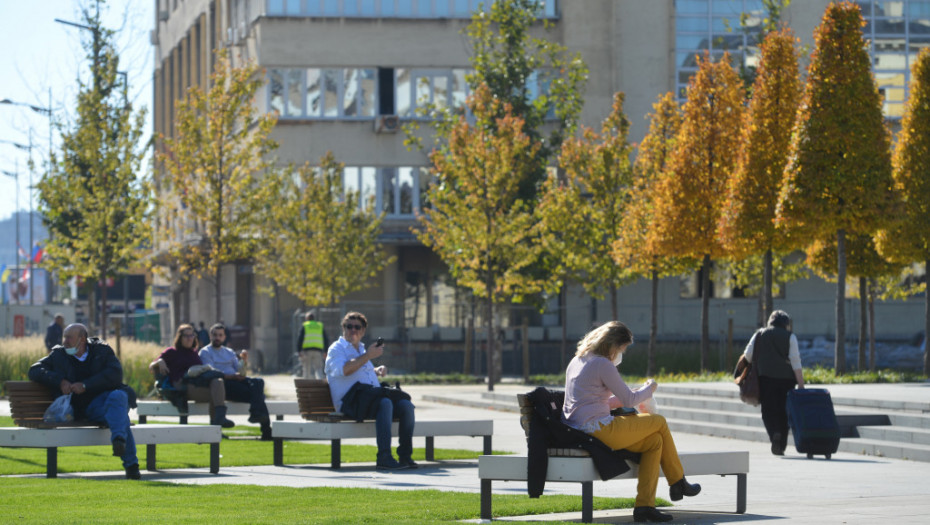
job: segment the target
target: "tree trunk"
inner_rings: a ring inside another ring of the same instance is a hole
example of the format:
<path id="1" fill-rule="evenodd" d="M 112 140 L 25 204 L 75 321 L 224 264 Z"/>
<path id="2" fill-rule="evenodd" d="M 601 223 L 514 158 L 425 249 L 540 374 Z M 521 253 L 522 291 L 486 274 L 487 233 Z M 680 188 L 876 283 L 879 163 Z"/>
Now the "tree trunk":
<path id="1" fill-rule="evenodd" d="M 567 302 L 567 293 L 566 286 L 564 283 L 561 287 L 559 300 L 560 304 L 561 334 L 561 339 L 559 356 L 560 362 L 560 370 L 566 370 L 567 344 L 567 318 L 566 314 Z"/>
<path id="2" fill-rule="evenodd" d="M 611 302 L 612 310 L 612 320 L 619 320 L 618 309 L 618 298 L 617 287 L 613 284 L 611 284 L 610 287 Z"/>
<path id="3" fill-rule="evenodd" d="M 840 375 L 845 374 L 846 370 L 845 333 L 845 290 L 846 268 L 845 239 L 845 230 L 841 229 L 837 231 L 837 278 L 836 311 L 835 375 Z"/>
<path id="4" fill-rule="evenodd" d="M 106 276 L 104 272 L 100 281 L 101 285 L 101 306 L 99 314 L 100 318 L 100 330 L 99 334 L 102 339 L 107 340 L 107 287 Z"/>
<path id="5" fill-rule="evenodd" d="M 875 303 L 875 283 L 873 279 L 869 279 L 869 286 L 868 296 L 869 308 L 869 369 L 874 372 L 876 369 L 875 342 L 875 313 L 874 309 Z"/>
<path id="6" fill-rule="evenodd" d="M 650 333 L 647 355 L 647 366 L 646 375 L 651 376 L 655 374 L 656 368 L 656 355 L 657 321 L 657 310 L 658 288 L 659 279 L 657 270 L 653 269 L 651 273 L 651 310 Z"/>
<path id="7" fill-rule="evenodd" d="M 214 276 L 215 281 L 214 283 L 215 305 L 215 318 L 214 322 L 221 322 L 222 317 L 221 314 L 221 275 L 222 272 L 221 265 L 217 264 Z M 192 318 L 190 322 L 194 322 Z"/>
<path id="8" fill-rule="evenodd" d="M 863 371 L 867 369 L 866 354 L 866 348 L 868 336 L 868 321 L 867 298 L 868 290 L 866 277 L 860 277 L 859 280 L 860 327 L 859 332 L 858 357 L 857 361 L 858 371 Z"/>
<path id="9" fill-rule="evenodd" d="M 496 350 L 493 321 L 493 284 L 492 279 L 489 275 L 486 279 L 486 284 L 487 302 L 486 306 L 487 312 L 487 334 L 486 344 L 488 387 L 488 391 L 493 391 L 495 382 L 495 362 L 494 355 Z"/>
<path id="10" fill-rule="evenodd" d="M 771 248 L 765 252 L 763 262 L 763 312 L 761 325 L 764 326 L 768 318 L 771 314 L 774 308 L 773 303 L 773 254 Z"/>
<path id="11" fill-rule="evenodd" d="M 709 357 L 709 309 L 710 287 L 710 280 L 711 260 L 710 255 L 705 254 L 703 258 L 702 269 L 702 280 L 701 289 L 702 297 L 701 326 L 700 369 L 702 373 L 706 371 Z"/>

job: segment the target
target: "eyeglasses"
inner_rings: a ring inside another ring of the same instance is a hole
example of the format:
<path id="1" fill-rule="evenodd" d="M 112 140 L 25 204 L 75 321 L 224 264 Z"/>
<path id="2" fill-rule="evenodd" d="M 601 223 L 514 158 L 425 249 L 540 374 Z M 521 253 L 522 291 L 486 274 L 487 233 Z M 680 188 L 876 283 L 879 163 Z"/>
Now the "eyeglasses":
<path id="1" fill-rule="evenodd" d="M 347 330 L 361 330 L 365 327 L 364 326 L 360 324 L 347 324 L 343 327 Z"/>

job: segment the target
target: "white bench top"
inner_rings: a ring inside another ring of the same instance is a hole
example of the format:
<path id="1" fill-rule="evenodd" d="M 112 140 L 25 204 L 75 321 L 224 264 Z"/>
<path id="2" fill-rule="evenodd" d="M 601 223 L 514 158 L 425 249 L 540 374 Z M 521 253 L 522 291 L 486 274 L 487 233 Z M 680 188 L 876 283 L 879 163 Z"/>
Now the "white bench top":
<path id="1" fill-rule="evenodd" d="M 18 428 L 0 428 L 0 447 L 46 448 L 53 447 L 110 445 L 110 429 L 89 427 L 67 427 L 48 429 Z M 221 427 L 216 425 L 200 425 L 156 424 L 151 425 L 134 425 L 131 429 L 136 445 L 188 443 L 220 443 L 222 439 Z"/>
<path id="2" fill-rule="evenodd" d="M 136 411 L 139 416 L 157 416 L 176 417 L 180 416 L 176 407 L 168 401 L 159 400 L 157 401 L 138 401 Z M 279 400 L 266 400 L 266 405 L 271 415 L 300 415 L 299 407 L 297 401 Z M 249 415 L 249 403 L 227 401 L 227 415 Z M 209 403 L 191 401 L 188 405 L 188 415 L 209 415 Z"/>
<path id="3" fill-rule="evenodd" d="M 335 422 L 300 421 L 272 421 L 272 437 L 277 438 L 288 439 L 325 440 L 374 437 L 376 433 L 374 421 L 357 422 L 353 421 Z M 416 421 L 413 436 L 493 436 L 493 420 L 451 420 L 449 421 Z M 392 426 L 392 435 L 396 436 L 398 432 L 398 423 L 394 422 Z"/>
<path id="4" fill-rule="evenodd" d="M 749 451 L 717 451 L 715 452 L 688 452 L 679 454 L 685 474 L 691 476 L 710 474 L 728 475 L 749 473 Z M 481 455 L 479 459 L 479 479 L 518 481 L 526 480 L 528 457 L 524 455 Z M 590 457 L 549 457 L 546 481 L 580 482 L 593 481 L 601 479 Z M 628 461 L 632 469 L 614 479 L 637 478 L 638 464 Z"/>

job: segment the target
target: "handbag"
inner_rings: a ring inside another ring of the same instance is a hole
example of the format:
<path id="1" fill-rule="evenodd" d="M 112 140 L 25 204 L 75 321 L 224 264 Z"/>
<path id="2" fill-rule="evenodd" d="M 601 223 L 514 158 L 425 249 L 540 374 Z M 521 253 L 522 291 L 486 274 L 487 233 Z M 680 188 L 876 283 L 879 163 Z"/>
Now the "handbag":
<path id="1" fill-rule="evenodd" d="M 738 385 L 740 392 L 740 398 L 743 402 L 752 406 L 758 406 L 760 403 L 760 389 L 758 373 L 756 368 L 743 355 L 737 363 L 734 373 L 734 382 Z"/>
<path id="2" fill-rule="evenodd" d="M 74 411 L 71 402 L 71 393 L 60 396 L 54 400 L 44 413 L 43 420 L 48 423 L 61 423 L 72 422 L 74 419 Z"/>

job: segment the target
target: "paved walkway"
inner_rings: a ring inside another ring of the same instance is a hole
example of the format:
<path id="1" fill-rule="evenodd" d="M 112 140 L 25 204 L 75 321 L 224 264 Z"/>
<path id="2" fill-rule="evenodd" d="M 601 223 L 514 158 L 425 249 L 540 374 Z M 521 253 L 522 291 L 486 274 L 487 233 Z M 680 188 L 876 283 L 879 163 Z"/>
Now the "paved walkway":
<path id="1" fill-rule="evenodd" d="M 773 521 L 807 524 L 858 523 L 927 523 L 930 513 L 930 471 L 926 463 L 873 457 L 839 452 L 829 461 L 821 457 L 810 461 L 790 448 L 784 457 L 771 456 L 767 444 L 680 433 L 674 436 L 680 451 L 750 450 L 747 513 L 735 514 L 735 478 L 702 476 L 691 479 L 703 485 L 702 495 L 684 500 L 668 510 L 677 518 L 673 523 L 757 523 Z M 142 474 L 148 480 L 190 484 L 214 484 L 218 483 L 300 487 L 324 486 L 365 487 L 395 490 L 433 489 L 454 491 L 479 492 L 475 461 L 423 463 L 419 470 L 384 473 L 375 471 L 372 464 L 350 464 L 336 472 L 323 465 L 275 467 L 222 467 L 219 475 L 209 475 L 206 468 Z M 430 386 L 406 386 L 417 405 L 417 419 L 494 419 L 494 450 L 525 453 L 525 436 L 515 413 L 421 401 L 426 394 L 480 399 L 484 386 Z M 912 385 L 839 385 L 829 387 L 835 396 L 863 396 L 871 398 L 922 402 L 930 412 L 930 384 Z M 594 483 L 595 496 L 634 496 L 636 483 L 633 479 Z M 270 398 L 294 399 L 292 378 L 285 376 L 265 377 Z M 480 438 L 438 437 L 436 447 L 481 450 Z M 632 523 L 632 510 L 595 511 L 595 523 Z M 494 493 L 526 494 L 525 482 L 494 482 Z M 545 494 L 580 494 L 579 484 L 549 483 Z M 579 512 L 562 515 L 527 516 L 507 519 L 580 521 Z M 526 386 L 498 385 L 495 391 L 515 394 L 529 390 Z M 121 477 L 123 473 L 78 474 L 83 477 L 108 478 Z M 659 496 L 668 498 L 664 482 L 660 481 Z M 0 403 L 0 414 L 8 414 L 8 406 Z M 415 438 L 414 447 L 423 447 L 422 438 Z M 372 444 L 372 440 L 344 441 Z M 271 463 L 271 443 L 267 462 Z"/>

